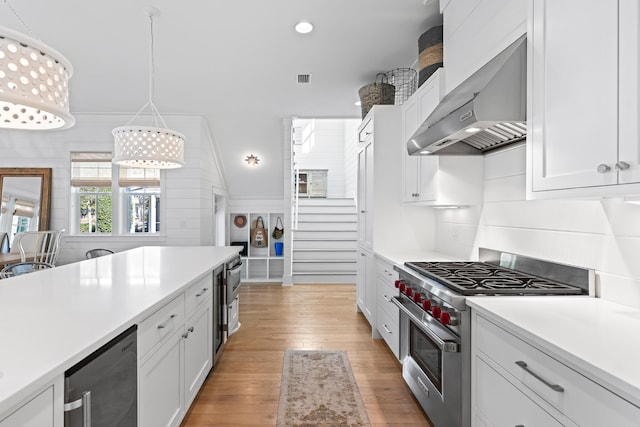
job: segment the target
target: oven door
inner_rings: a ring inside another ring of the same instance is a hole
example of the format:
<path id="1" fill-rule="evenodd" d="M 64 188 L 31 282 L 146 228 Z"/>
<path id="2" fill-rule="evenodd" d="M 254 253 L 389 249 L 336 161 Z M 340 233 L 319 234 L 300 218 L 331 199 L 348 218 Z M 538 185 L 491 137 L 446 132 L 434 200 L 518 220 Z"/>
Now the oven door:
<path id="1" fill-rule="evenodd" d="M 403 367 L 403 377 L 433 423 L 437 426 L 461 427 L 462 423 L 462 359 L 460 349 L 460 338 L 444 327 L 427 313 L 403 296 L 393 298 L 394 303 L 400 308 L 400 356 Z"/>

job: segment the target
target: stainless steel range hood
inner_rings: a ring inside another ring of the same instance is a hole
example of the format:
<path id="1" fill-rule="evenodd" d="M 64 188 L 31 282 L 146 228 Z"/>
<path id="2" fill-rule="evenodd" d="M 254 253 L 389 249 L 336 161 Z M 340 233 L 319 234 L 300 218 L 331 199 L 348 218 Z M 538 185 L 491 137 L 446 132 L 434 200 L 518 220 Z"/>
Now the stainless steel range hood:
<path id="1" fill-rule="evenodd" d="M 419 128 L 407 143 L 407 148 L 410 155 L 458 155 L 481 154 L 499 147 L 522 140 L 526 137 L 526 36 L 522 36 L 443 98 L 438 106 Z"/>

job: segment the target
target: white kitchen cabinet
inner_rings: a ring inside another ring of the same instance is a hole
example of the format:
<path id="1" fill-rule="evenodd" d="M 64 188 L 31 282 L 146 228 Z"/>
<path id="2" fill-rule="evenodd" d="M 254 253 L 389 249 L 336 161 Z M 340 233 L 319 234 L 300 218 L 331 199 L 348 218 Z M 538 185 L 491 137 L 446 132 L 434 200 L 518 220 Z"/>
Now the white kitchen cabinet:
<path id="1" fill-rule="evenodd" d="M 365 316 L 371 325 L 375 325 L 376 303 L 376 299 L 375 292 L 376 286 L 374 270 L 374 255 L 369 251 L 359 247 L 356 265 L 357 273 L 356 281 L 357 301 L 357 305 L 359 309 Z"/>
<path id="2" fill-rule="evenodd" d="M 457 0 L 448 2 L 441 2 L 441 11 L 443 15 L 443 58 L 447 93 L 457 86 L 491 59 L 527 32 L 527 17 L 526 10 L 527 0 Z M 582 12 L 579 19 L 583 19 Z"/>
<path id="3" fill-rule="evenodd" d="M 52 385 L 42 391 L 4 419 L 0 420 L 0 427 L 48 427 L 61 426 L 61 423 L 55 423 L 56 418 L 54 414 L 54 386 Z"/>
<path id="4" fill-rule="evenodd" d="M 625 427 L 637 426 L 640 419 L 640 409 L 587 377 L 572 369 L 562 361 L 550 356 L 544 347 L 534 347 L 519 337 L 518 333 L 495 323 L 474 310 L 472 316 L 472 420 L 480 420 L 487 425 L 503 425 L 507 415 L 511 415 L 510 408 L 515 409 L 513 423 L 504 425 L 555 425 L 556 420 L 560 425 L 595 427 L 606 425 Z M 518 414 L 532 418 L 514 418 Z M 491 396 L 486 392 L 491 389 Z"/>
<path id="5" fill-rule="evenodd" d="M 205 304 L 195 313 L 187 319 L 184 343 L 185 349 L 184 371 L 185 381 L 185 408 L 190 406 L 212 367 L 212 340 L 213 336 L 212 327 L 213 322 L 212 317 L 212 304 Z"/>
<path id="6" fill-rule="evenodd" d="M 639 18 L 637 2 L 626 0 L 609 0 L 585 5 L 577 0 L 558 2 L 547 0 L 531 0 L 529 8 L 529 54 L 528 159 L 530 171 L 529 197 L 603 196 L 640 193 L 640 134 L 638 126 L 639 98 L 638 78 Z M 593 65 L 593 52 L 598 52 L 598 66 Z M 594 32 L 589 22 L 598 22 L 598 31 Z M 580 7 L 580 19 L 576 19 L 575 7 Z"/>
<path id="7" fill-rule="evenodd" d="M 378 331 L 394 355 L 399 359 L 399 336 L 400 332 L 399 325 L 399 309 L 392 301 L 393 297 L 398 295 L 399 291 L 395 287 L 395 280 L 399 279 L 398 273 L 393 269 L 393 265 L 381 258 L 376 258 L 377 272 L 377 321 Z"/>
<path id="8" fill-rule="evenodd" d="M 357 236 L 357 297 L 359 309 L 364 313 L 372 327 L 372 334 L 377 337 L 376 300 L 376 278 L 373 252 L 376 247 L 389 247 L 409 233 L 408 224 L 397 221 L 402 215 L 400 190 L 402 181 L 399 173 L 401 158 L 398 148 L 399 138 L 402 134 L 401 111 L 399 106 L 375 105 L 369 112 L 358 129 L 357 174 L 358 179 L 357 186 L 358 231 Z"/>
<path id="9" fill-rule="evenodd" d="M 139 422 L 142 427 L 171 426 L 179 425 L 193 399 L 204 382 L 212 366 L 212 339 L 213 281 L 212 274 L 208 274 L 188 287 L 185 292 L 157 310 L 139 324 L 138 352 L 139 356 Z"/>

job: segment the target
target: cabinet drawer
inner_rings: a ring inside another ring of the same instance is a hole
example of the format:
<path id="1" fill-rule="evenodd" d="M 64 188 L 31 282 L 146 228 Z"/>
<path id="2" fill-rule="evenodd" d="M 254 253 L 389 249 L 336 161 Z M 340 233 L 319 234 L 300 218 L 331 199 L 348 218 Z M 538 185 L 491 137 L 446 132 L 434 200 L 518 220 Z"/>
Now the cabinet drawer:
<path id="1" fill-rule="evenodd" d="M 600 426 L 604 425 L 627 426 L 637 426 L 640 419 L 640 409 L 619 397 L 555 359 L 530 345 L 481 316 L 476 316 L 476 330 L 475 339 L 478 350 L 488 356 L 520 382 L 580 426 Z"/>
<path id="2" fill-rule="evenodd" d="M 184 321 L 184 309 L 185 305 L 184 294 L 182 294 L 166 304 L 147 318 L 140 322 L 138 330 L 138 357 L 140 358 L 146 354 L 151 349 L 171 335 L 176 330 L 182 326 Z"/>
<path id="3" fill-rule="evenodd" d="M 399 291 L 393 287 L 384 284 L 385 282 L 378 278 L 377 300 L 377 304 L 379 308 L 379 311 L 383 311 L 394 318 L 398 323 L 399 314 L 399 310 L 397 306 L 391 301 L 392 297 L 399 295 Z"/>
<path id="4" fill-rule="evenodd" d="M 476 358 L 476 366 L 474 389 L 476 406 L 474 411 L 475 425 L 504 426 L 541 426 L 550 427 L 562 425 L 555 419 L 488 365 L 480 358 Z"/>
<path id="5" fill-rule="evenodd" d="M 378 330 L 381 335 L 395 356 L 399 359 L 399 326 L 397 314 L 395 318 L 391 316 L 386 312 L 378 312 Z"/>
<path id="6" fill-rule="evenodd" d="M 378 258 L 377 263 L 377 273 L 381 276 L 385 278 L 392 286 L 395 280 L 399 278 L 398 272 L 393 269 L 393 265 L 389 263 Z"/>
<path id="7" fill-rule="evenodd" d="M 209 299 L 213 300 L 212 290 L 213 282 L 211 273 L 205 276 L 189 287 L 185 292 L 185 312 L 186 316 L 191 315 L 199 305 L 203 303 Z"/>

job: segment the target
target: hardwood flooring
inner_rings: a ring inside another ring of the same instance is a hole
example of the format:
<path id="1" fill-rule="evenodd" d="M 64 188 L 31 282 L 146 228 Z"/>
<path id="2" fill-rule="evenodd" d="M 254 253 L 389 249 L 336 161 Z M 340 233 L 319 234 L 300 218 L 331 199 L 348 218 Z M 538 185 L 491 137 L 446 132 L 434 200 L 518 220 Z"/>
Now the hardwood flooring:
<path id="1" fill-rule="evenodd" d="M 240 321 L 242 326 L 228 341 L 220 362 L 209 376 L 183 422 L 182 427 L 209 426 L 276 426 L 283 357 L 285 349 L 332 350 L 346 350 L 372 426 L 432 426 L 401 377 L 401 366 L 383 340 L 371 340 L 371 328 L 363 315 L 356 312 L 355 285 L 298 285 L 283 288 L 280 284 L 243 284 L 240 294 Z"/>

